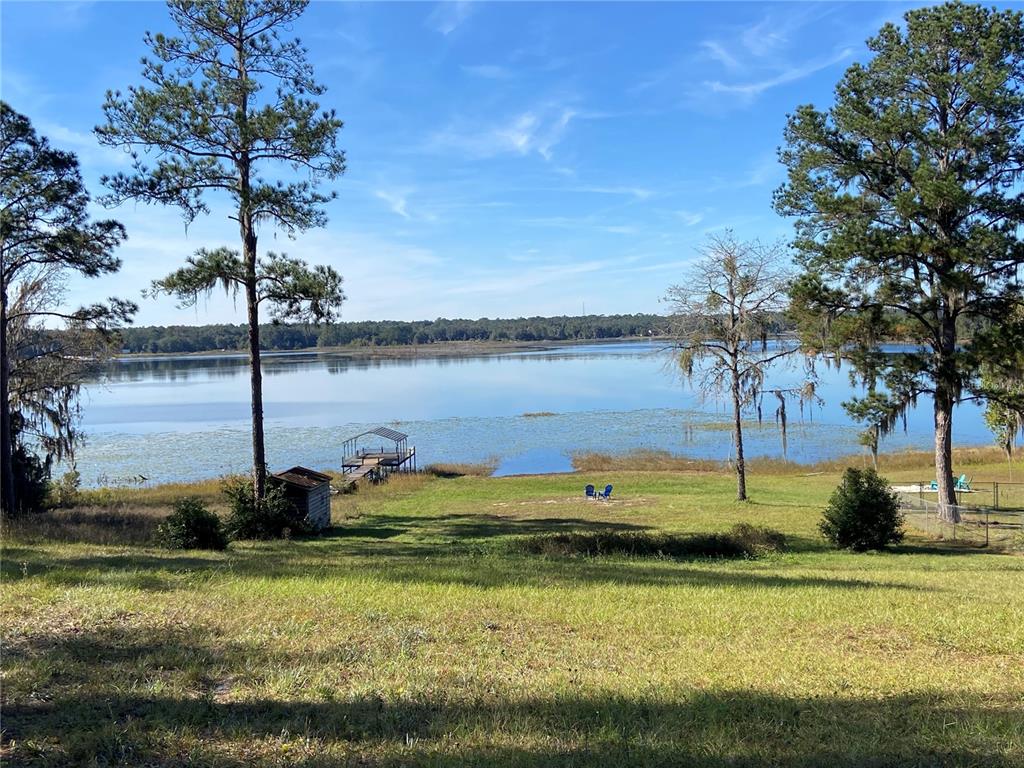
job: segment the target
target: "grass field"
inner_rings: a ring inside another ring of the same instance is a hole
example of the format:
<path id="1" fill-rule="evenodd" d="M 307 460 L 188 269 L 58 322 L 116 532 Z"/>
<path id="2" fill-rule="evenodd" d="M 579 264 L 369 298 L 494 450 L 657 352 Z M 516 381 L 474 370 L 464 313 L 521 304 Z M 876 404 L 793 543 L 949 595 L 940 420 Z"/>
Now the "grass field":
<path id="1" fill-rule="evenodd" d="M 321 538 L 258 544 L 236 543 L 225 553 L 172 552 L 137 544 L 62 543 L 59 517 L 35 533 L 27 523 L 5 531 L 2 596 L 4 766 L 8 765 L 699 766 L 1024 766 L 1024 556 L 951 546 L 913 535 L 893 552 L 861 555 L 827 550 L 815 525 L 839 474 L 792 467 L 750 477 L 751 503 L 734 503 L 732 477 L 716 472 L 647 472 L 607 469 L 571 475 L 507 478 L 412 476 L 334 499 L 334 528 Z M 750 561 L 543 557 L 509 545 L 514 537 L 570 530 L 686 533 L 722 531 L 743 520 L 787 533 L 790 551 Z M 90 509 L 61 514 L 159 517 L 172 492 L 159 490 L 90 498 Z M 585 502 L 581 490 L 584 482 L 615 485 L 612 502 Z M 1007 479 L 1005 463 L 972 465 L 976 478 Z M 894 468 L 891 479 L 920 480 L 921 467 Z"/>

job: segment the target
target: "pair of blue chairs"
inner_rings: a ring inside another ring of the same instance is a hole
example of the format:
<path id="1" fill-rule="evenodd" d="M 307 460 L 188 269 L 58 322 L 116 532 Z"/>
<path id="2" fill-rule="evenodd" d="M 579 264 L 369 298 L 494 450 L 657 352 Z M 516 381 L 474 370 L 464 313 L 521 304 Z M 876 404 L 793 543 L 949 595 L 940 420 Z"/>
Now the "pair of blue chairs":
<path id="1" fill-rule="evenodd" d="M 590 484 L 585 486 L 585 497 L 589 499 L 609 499 L 613 489 L 612 485 L 606 485 L 604 491 L 596 491 L 594 485 Z"/>

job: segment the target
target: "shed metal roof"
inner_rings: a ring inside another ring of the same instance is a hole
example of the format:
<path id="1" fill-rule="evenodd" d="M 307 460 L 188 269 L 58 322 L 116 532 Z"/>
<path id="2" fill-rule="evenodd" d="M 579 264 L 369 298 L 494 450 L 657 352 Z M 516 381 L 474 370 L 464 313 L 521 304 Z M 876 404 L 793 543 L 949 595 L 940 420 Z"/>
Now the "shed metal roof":
<path id="1" fill-rule="evenodd" d="M 297 466 L 276 474 L 271 477 L 292 485 L 308 489 L 316 487 L 331 480 L 330 476 L 320 473 L 308 468 Z"/>

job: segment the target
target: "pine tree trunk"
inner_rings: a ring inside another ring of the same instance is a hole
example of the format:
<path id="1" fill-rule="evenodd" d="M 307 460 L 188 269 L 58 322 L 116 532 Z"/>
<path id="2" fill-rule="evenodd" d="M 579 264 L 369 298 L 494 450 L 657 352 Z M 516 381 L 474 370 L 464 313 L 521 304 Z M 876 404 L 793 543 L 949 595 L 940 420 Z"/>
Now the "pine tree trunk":
<path id="1" fill-rule="evenodd" d="M 259 313 L 256 276 L 256 254 L 257 238 L 251 221 L 243 214 L 242 232 L 244 245 L 245 275 L 251 391 L 253 474 L 255 499 L 258 503 L 264 498 L 267 471 L 265 455 L 261 359 L 259 329 Z"/>
<path id="2" fill-rule="evenodd" d="M 251 405 L 254 497 L 257 505 L 264 500 L 267 470 L 266 466 L 263 415 L 262 376 L 259 331 L 259 304 L 256 271 L 257 249 L 257 236 L 252 211 L 251 189 L 252 171 L 248 139 L 243 137 L 243 144 L 237 162 L 239 189 L 239 213 L 238 218 L 243 247 L 251 388 Z M 244 137 L 247 133 L 248 109 L 248 61 L 245 43 L 246 35 L 243 14 L 236 19 L 238 29 L 235 53 L 240 88 L 238 108 L 240 135 Z M 240 15 L 246 7 L 242 5 L 235 8 Z"/>
<path id="3" fill-rule="evenodd" d="M 949 310 L 955 299 L 945 295 L 940 303 L 941 337 L 938 348 L 938 364 L 936 368 L 934 402 L 935 467 L 938 490 L 938 514 L 941 520 L 953 523 L 960 522 L 960 517 L 955 490 L 952 462 L 952 415 L 956 394 L 956 371 L 954 361 L 957 343 L 955 318 Z"/>
<path id="4" fill-rule="evenodd" d="M 734 413 L 734 441 L 736 453 L 737 493 L 737 501 L 747 501 L 744 452 L 743 447 L 741 409 L 741 402 L 738 373 L 734 367 L 732 381 L 732 394 Z"/>
<path id="5" fill-rule="evenodd" d="M 936 390 L 934 406 L 935 456 L 935 466 L 938 489 L 938 511 L 940 519 L 953 523 L 960 522 L 960 515 L 958 510 L 952 464 L 952 417 L 953 399 L 945 387 L 939 386 Z"/>
<path id="6" fill-rule="evenodd" d="M 13 515 L 17 507 L 13 470 L 12 418 L 9 391 L 9 371 L 7 328 L 7 286 L 0 283 L 0 512 L 4 515 Z"/>

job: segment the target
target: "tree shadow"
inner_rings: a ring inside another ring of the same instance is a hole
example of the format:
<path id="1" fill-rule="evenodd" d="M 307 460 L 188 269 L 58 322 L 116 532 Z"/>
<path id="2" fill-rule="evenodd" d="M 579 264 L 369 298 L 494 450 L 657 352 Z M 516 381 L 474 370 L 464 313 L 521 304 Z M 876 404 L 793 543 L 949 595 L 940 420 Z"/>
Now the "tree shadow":
<path id="1" fill-rule="evenodd" d="M 184 587 L 199 573 L 205 579 L 218 572 L 235 577 L 282 579 L 340 577 L 355 572 L 387 582 L 411 585 L 454 585 L 485 589 L 499 589 L 514 586 L 550 587 L 637 586 L 667 587 L 680 586 L 763 588 L 826 588 L 857 590 L 935 591 L 934 587 L 852 578 L 786 574 L 776 569 L 769 571 L 755 563 L 732 559 L 682 560 L 622 556 L 560 557 L 526 554 L 468 546 L 387 542 L 369 551 L 364 545 L 347 552 L 337 547 L 304 548 L 292 541 L 209 558 L 144 553 L 68 556 L 54 562 L 35 557 L 28 563 L 3 562 L 4 580 L 35 578 L 59 587 L 118 586 L 153 591 L 167 591 Z"/>
<path id="2" fill-rule="evenodd" d="M 531 535 L 569 531 L 636 531 L 649 530 L 650 526 L 619 522 L 612 522 L 573 517 L 520 517 L 482 513 L 452 513 L 428 517 L 416 516 L 386 515 L 379 518 L 385 525 L 401 527 L 405 531 L 414 531 L 426 535 L 435 535 L 453 539 L 494 539 L 498 537 Z"/>
<path id="3" fill-rule="evenodd" d="M 48 658 L 59 664 L 63 673 L 31 694 L 5 695 L 3 738 L 10 765 L 239 765 L 281 765 L 283 757 L 267 743 L 279 738 L 314 744 L 315 755 L 284 761 L 291 765 L 496 766 L 807 766 L 1020 766 L 1022 757 L 1019 735 L 1024 719 L 1013 693 L 961 694 L 951 698 L 934 692 L 885 697 L 787 696 L 749 689 L 678 688 L 627 695 L 589 691 L 520 695 L 514 688 L 485 691 L 444 689 L 412 696 L 303 691 L 294 698 L 233 698 L 223 679 L 243 680 L 274 660 L 263 651 L 193 631 L 107 629 L 52 639 L 31 639 L 14 649 L 14 660 Z M 194 677 L 198 667 L 203 673 L 191 694 L 146 694 L 124 683 L 145 669 Z M 952 722 L 957 726 L 953 736 L 945 728 Z"/>
<path id="4" fill-rule="evenodd" d="M 0 569 L 4 580 L 38 578 L 54 586 L 118 586 L 153 591 L 179 589 L 197 574 L 226 573 L 235 577 L 300 578 L 344 575 L 355 570 L 382 580 L 405 584 L 463 585 L 479 588 L 503 588 L 511 585 L 588 587 L 592 585 L 687 586 L 769 588 L 822 587 L 844 589 L 875 589 L 929 591 L 933 588 L 842 577 L 787 575 L 784 567 L 767 569 L 751 563 L 727 559 L 710 560 L 615 556 L 548 556 L 520 553 L 504 543 L 517 537 L 569 531 L 648 531 L 651 526 L 573 517 L 526 517 L 462 513 L 436 516 L 394 515 L 367 516 L 347 525 L 335 526 L 319 536 L 267 542 L 234 544 L 226 553 L 203 553 L 124 548 L 114 552 L 54 555 L 29 547 L 7 548 Z M 794 552 L 822 551 L 821 543 L 795 536 L 789 538 L 789 548 Z"/>

